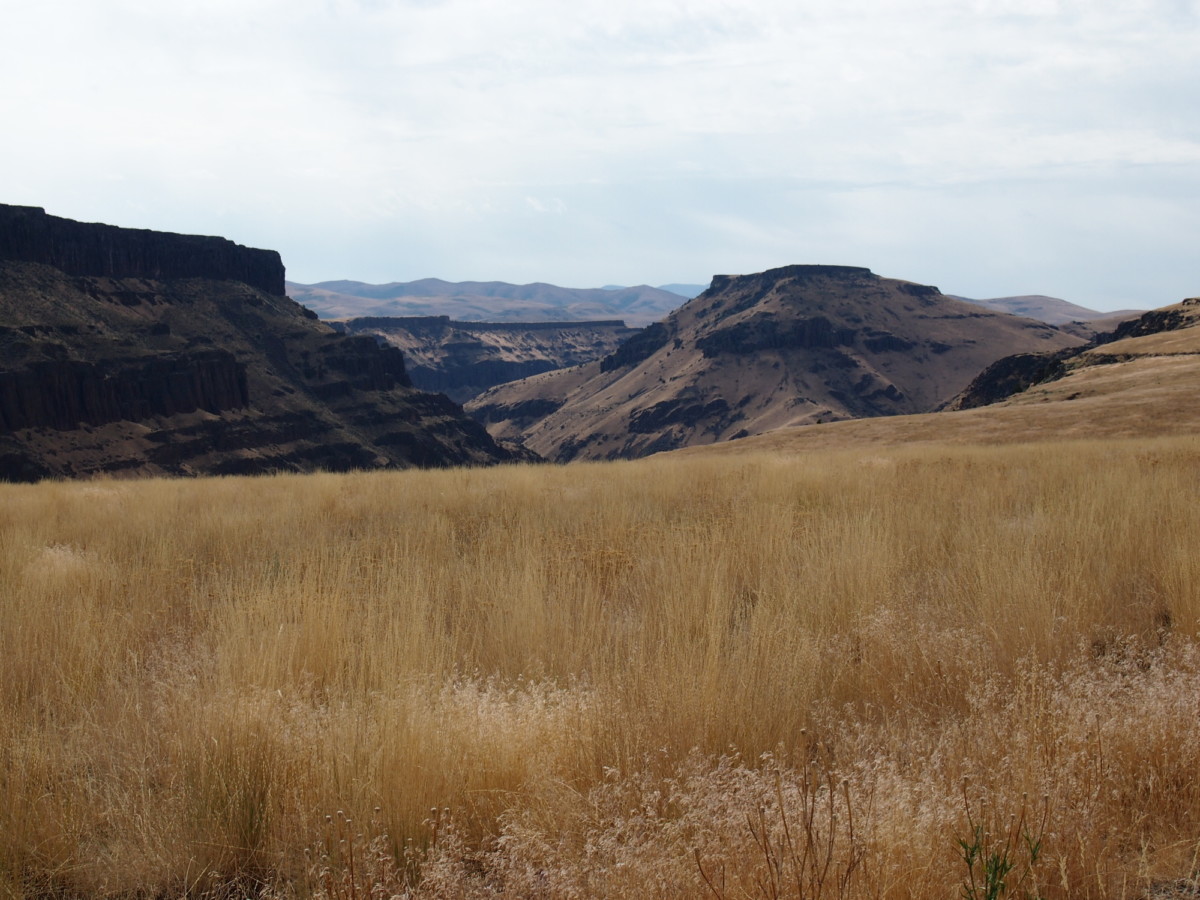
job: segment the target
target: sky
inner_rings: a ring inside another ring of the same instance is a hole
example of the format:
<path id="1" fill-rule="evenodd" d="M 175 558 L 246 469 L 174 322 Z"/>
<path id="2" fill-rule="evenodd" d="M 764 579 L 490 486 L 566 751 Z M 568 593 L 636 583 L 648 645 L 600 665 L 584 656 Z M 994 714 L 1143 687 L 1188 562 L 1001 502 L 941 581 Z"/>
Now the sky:
<path id="1" fill-rule="evenodd" d="M 857 265 L 973 298 L 1045 293 L 1100 310 L 1159 307 L 1200 292 L 1200 0 L 236 0 L 0 0 L 0 202 L 44 207 L 50 214 L 129 227 L 224 236 L 244 245 L 280 250 L 292 281 L 496 280 L 582 286 L 708 282 L 711 277 L 803 263 Z"/>

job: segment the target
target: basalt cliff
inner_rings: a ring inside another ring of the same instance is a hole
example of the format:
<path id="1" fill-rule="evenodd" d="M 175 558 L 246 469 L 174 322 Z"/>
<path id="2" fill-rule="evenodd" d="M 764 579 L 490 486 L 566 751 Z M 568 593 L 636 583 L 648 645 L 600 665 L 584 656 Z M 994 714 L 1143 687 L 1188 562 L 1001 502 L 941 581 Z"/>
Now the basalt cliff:
<path id="1" fill-rule="evenodd" d="M 453 321 L 447 316 L 422 317 L 362 317 L 332 322 L 334 327 L 349 334 L 372 335 L 403 351 L 409 376 L 417 388 L 444 393 L 457 402 L 465 402 L 493 386 L 549 371 L 583 364 L 606 357 L 639 331 L 618 320 L 555 322 L 499 323 Z"/>
<path id="2" fill-rule="evenodd" d="M 46 214 L 42 208 L 0 205 L 0 260 L 42 263 L 69 275 L 165 280 L 183 278 L 238 281 L 272 295 L 284 295 L 285 270 L 278 252 L 244 247 L 221 237 L 174 234 L 91 223 L 83 223 Z"/>
<path id="3" fill-rule="evenodd" d="M 880 277 L 864 267 L 797 265 L 744 276 L 715 276 L 710 289 L 636 335 L 604 359 L 578 367 L 538 375 L 487 391 L 466 405 L 498 437 L 519 440 L 539 454 L 556 460 L 629 458 L 682 447 L 730 440 L 793 426 L 931 411 L 962 390 L 986 365 L 1013 353 L 1063 349 L 1084 341 L 1046 323 L 995 312 L 942 295 L 935 287 Z"/>
<path id="4" fill-rule="evenodd" d="M 170 234 L 81 223 L 46 215 L 37 208 L 0 206 L 0 481 L 109 474 L 221 474 L 487 464 L 515 458 L 447 398 L 413 389 L 400 351 L 372 339 L 340 334 L 284 294 L 284 269 L 276 252 L 245 248 L 221 238 Z"/>

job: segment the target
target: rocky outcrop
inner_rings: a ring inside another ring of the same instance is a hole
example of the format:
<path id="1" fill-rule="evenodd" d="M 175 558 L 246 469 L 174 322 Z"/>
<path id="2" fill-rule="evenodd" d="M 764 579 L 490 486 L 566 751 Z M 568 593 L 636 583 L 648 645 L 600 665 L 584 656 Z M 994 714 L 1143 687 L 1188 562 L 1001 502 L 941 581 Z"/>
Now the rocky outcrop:
<path id="1" fill-rule="evenodd" d="M 600 361 L 600 372 L 606 372 L 636 364 L 648 358 L 667 344 L 670 339 L 670 333 L 665 323 L 659 322 L 651 325 L 626 340 L 613 352 Z"/>
<path id="2" fill-rule="evenodd" d="M 1190 327 L 1194 324 L 1196 307 L 1200 307 L 1200 298 L 1189 298 L 1182 301 L 1177 307 L 1149 311 L 1139 316 L 1120 323 L 1113 331 L 1096 336 L 1095 345 L 1110 343 L 1127 338 L 1144 336 Z"/>
<path id="3" fill-rule="evenodd" d="M 946 409 L 951 410 L 976 408 L 993 404 L 1023 391 L 1036 384 L 1045 383 L 1063 377 L 1067 371 L 1064 361 L 1076 354 L 1073 349 L 1051 353 L 1029 354 L 1016 354 L 997 361 L 986 368 L 956 397 L 947 404 Z"/>
<path id="4" fill-rule="evenodd" d="M 481 361 L 448 362 L 440 366 L 413 366 L 412 377 L 422 390 L 445 394 L 459 402 L 463 402 L 494 386 L 560 368 L 548 360 L 533 360 L 511 361 L 486 359 Z"/>
<path id="5" fill-rule="evenodd" d="M 13 241 L 20 230 L 8 229 L 7 252 L 25 248 L 35 260 L 0 259 L 0 482 L 110 474 L 169 475 L 228 474 L 476 465 L 531 458 L 531 454 L 499 446 L 482 427 L 447 398 L 413 389 L 401 350 L 370 337 L 339 334 L 289 298 L 228 277 L 243 248 L 213 239 L 235 250 L 210 270 L 185 255 L 191 239 L 68 223 L 47 233 L 86 236 L 74 249 Z M 196 276 L 152 278 L 145 275 L 69 274 L 47 263 L 86 260 L 97 245 L 115 250 L 110 273 L 168 263 L 171 270 Z M 140 233 L 148 236 L 140 250 L 134 240 Z"/>
<path id="6" fill-rule="evenodd" d="M 309 367 L 305 373 L 306 377 L 320 380 L 328 372 L 341 373 L 346 379 L 331 381 L 335 392 L 390 390 L 398 386 L 412 387 L 412 383 L 406 371 L 403 353 L 396 348 L 381 345 L 369 337 L 348 337 L 343 340 L 326 343 L 319 348 L 315 372 Z"/>
<path id="7" fill-rule="evenodd" d="M 1037 386 L 1062 379 L 1074 370 L 1097 364 L 1108 364 L 1116 361 L 1109 351 L 1098 353 L 1092 352 L 1124 340 L 1151 336 L 1194 327 L 1200 317 L 1200 298 L 1189 298 L 1174 306 L 1150 311 L 1118 324 L 1114 330 L 1100 334 L 1080 346 L 1052 352 L 1013 355 L 999 359 L 985 369 L 959 394 L 946 403 L 945 410 L 958 410 L 976 408 L 1001 402 Z"/>
<path id="8" fill-rule="evenodd" d="M 247 407 L 249 399 L 245 366 L 226 351 L 217 349 L 167 354 L 133 361 L 42 360 L 18 371 L 0 371 L 0 433 L 39 427 L 68 429 L 86 425 L 97 426 L 121 420 L 137 420 L 205 410 L 214 413 Z"/>
<path id="9" fill-rule="evenodd" d="M 70 275 L 155 279 L 196 278 L 239 281 L 273 295 L 285 294 L 285 269 L 278 252 L 246 248 L 224 238 L 166 233 L 80 222 L 48 215 L 42 208 L 0 205 L 0 259 L 46 264 Z"/>
<path id="10" fill-rule="evenodd" d="M 747 318 L 711 332 L 697 341 L 697 346 L 706 357 L 711 358 L 723 354 L 748 354 L 768 350 L 832 348 L 851 345 L 857 333 L 855 329 L 836 325 L 823 315 L 783 322 L 775 315 L 766 313 Z"/>
<path id="11" fill-rule="evenodd" d="M 868 267 L 813 264 L 808 265 L 791 265 L 747 275 L 714 275 L 706 294 L 714 295 L 726 292 L 736 287 L 747 296 L 764 296 L 774 288 L 781 279 L 799 285 L 829 278 L 842 280 L 875 276 Z"/>

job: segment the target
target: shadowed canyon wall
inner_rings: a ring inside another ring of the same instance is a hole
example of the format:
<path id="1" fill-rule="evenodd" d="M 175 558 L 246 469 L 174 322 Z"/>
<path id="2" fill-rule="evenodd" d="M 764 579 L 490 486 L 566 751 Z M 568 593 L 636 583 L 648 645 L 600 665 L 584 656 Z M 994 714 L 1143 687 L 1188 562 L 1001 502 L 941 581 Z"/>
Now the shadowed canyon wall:
<path id="1" fill-rule="evenodd" d="M 219 238 L 193 237 L 70 222 L 33 208 L 0 207 L 0 481 L 30 481 L 48 477 L 84 477 L 97 474 L 197 475 L 478 465 L 532 457 L 500 446 L 451 400 L 413 388 L 402 351 L 373 337 L 340 334 L 283 293 L 283 268 L 276 253 L 245 248 Z"/>
<path id="2" fill-rule="evenodd" d="M 205 410 L 213 413 L 246 407 L 249 403 L 246 368 L 226 351 L 218 349 L 170 354 L 129 362 L 87 362 L 75 360 L 41 360 L 20 371 L 0 371 L 0 432 L 39 427 L 75 428 L 81 423 L 94 426 L 122 420 L 136 420 Z"/>
<path id="3" fill-rule="evenodd" d="M 42 208 L 0 205 L 0 259 L 47 264 L 69 275 L 105 276 L 118 278 L 139 277 L 159 280 L 200 277 L 209 279 L 239 281 L 273 295 L 284 295 L 285 271 L 279 252 L 245 247 L 223 238 L 158 232 L 74 221 L 46 214 Z"/>

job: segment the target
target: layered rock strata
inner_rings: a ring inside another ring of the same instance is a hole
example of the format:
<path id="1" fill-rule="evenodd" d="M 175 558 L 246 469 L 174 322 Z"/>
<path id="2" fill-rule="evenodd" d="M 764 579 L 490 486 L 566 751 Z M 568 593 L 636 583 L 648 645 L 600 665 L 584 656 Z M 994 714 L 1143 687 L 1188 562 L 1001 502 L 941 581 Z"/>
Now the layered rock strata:
<path id="1" fill-rule="evenodd" d="M 270 272 L 270 255 L 213 239 L 218 260 L 211 272 L 186 254 L 190 239 L 147 232 L 146 246 L 137 246 L 137 232 L 103 229 L 53 226 L 46 234 L 92 235 L 64 248 L 31 240 L 27 217 L 0 215 L 0 246 L 8 256 L 25 246 L 34 260 L 0 259 L 0 480 L 27 481 L 50 476 L 231 474 L 486 464 L 531 457 L 502 447 L 448 398 L 413 389 L 401 351 L 369 337 L 341 335 L 278 290 L 283 271 Z M 97 268 L 98 247 L 118 250 L 104 274 L 73 274 L 54 265 Z M 240 261 L 258 272 L 259 286 L 233 279 Z M 160 278 L 114 273 L 140 269 L 174 273 Z"/>
<path id="2" fill-rule="evenodd" d="M 461 403 L 496 385 L 548 371 L 594 361 L 616 351 L 626 339 L 639 333 L 619 320 L 567 322 L 495 323 L 455 321 L 446 316 L 428 317 L 362 317 L 332 323 L 334 327 L 352 334 L 371 335 L 403 350 L 412 382 L 419 389 L 443 393 Z"/>
<path id="3" fill-rule="evenodd" d="M 277 251 L 250 249 L 220 237 L 175 234 L 81 222 L 49 215 L 40 207 L 0 205 L 0 260 L 43 263 L 70 275 L 152 279 L 197 278 L 238 281 L 273 295 L 285 294 L 285 269 Z"/>
<path id="4" fill-rule="evenodd" d="M 521 441 L 536 452 L 554 460 L 629 458 L 681 447 L 725 441 L 784 428 L 854 418 L 928 412 L 963 389 L 975 374 L 998 358 L 1017 352 L 1062 349 L 1082 340 L 1045 323 L 994 312 L 942 295 L 936 287 L 881 277 L 862 267 L 799 264 L 750 275 L 714 277 L 710 288 L 599 361 L 498 386 L 469 402 L 466 408 L 499 437 Z"/>

